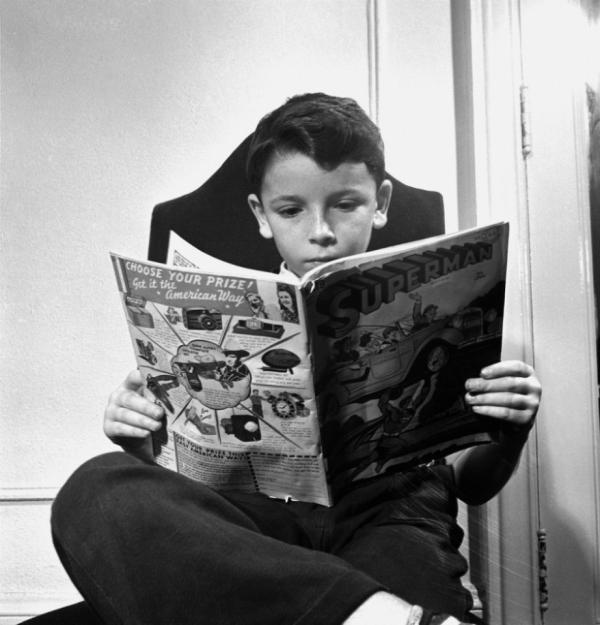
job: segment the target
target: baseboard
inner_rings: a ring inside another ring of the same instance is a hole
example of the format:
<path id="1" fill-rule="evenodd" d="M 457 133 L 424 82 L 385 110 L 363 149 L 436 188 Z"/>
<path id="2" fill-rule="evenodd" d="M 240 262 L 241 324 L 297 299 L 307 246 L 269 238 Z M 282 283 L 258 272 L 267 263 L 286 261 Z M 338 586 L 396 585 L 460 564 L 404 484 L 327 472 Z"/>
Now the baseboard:
<path id="1" fill-rule="evenodd" d="M 28 615 L 26 616 L 0 616 L 0 625 L 18 625 L 28 618 L 30 618 L 37 615 Z"/>
<path id="2" fill-rule="evenodd" d="M 0 596 L 0 625 L 16 625 L 31 617 L 35 616 L 82 601 L 81 597 L 74 588 L 72 593 L 61 593 L 54 596 L 42 597 L 29 596 L 20 598 L 18 597 L 4 597 Z"/>

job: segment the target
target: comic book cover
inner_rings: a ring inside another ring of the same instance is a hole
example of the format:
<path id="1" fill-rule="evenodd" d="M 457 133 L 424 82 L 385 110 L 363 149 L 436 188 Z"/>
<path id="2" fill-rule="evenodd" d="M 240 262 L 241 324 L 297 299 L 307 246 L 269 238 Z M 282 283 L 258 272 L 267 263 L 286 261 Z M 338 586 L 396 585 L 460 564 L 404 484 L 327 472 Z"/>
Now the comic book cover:
<path id="1" fill-rule="evenodd" d="M 329 479 L 336 492 L 353 480 L 373 477 L 387 470 L 439 458 L 467 446 L 489 442 L 494 421 L 475 415 L 464 401 L 464 383 L 468 377 L 477 376 L 483 367 L 500 359 L 509 224 L 503 223 L 425 241 L 382 254 L 377 252 L 357 262 L 339 262 L 314 276 L 305 287 L 313 359 L 315 364 L 314 377 Z"/>
<path id="2" fill-rule="evenodd" d="M 463 401 L 465 379 L 500 357 L 508 225 L 496 225 L 380 250 L 321 265 L 296 282 L 281 276 L 228 265 L 195 249 L 172 233 L 168 265 L 111 255 L 137 363 L 147 386 L 165 412 L 164 427 L 154 438 L 156 462 L 216 488 L 258 491 L 274 497 L 298 499 L 331 506 L 334 494 L 354 481 L 375 476 L 395 468 L 430 460 L 457 449 L 490 440 L 490 422 L 470 413 Z"/>

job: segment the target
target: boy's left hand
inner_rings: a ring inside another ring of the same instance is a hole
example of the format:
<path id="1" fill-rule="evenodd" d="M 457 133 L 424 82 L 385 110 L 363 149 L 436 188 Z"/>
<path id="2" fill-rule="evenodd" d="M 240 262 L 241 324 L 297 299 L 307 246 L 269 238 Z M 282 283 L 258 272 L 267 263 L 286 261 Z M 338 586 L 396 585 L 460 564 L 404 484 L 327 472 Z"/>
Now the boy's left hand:
<path id="1" fill-rule="evenodd" d="M 514 426 L 518 429 L 527 430 L 533 425 L 538 409 L 542 392 L 540 383 L 532 367 L 520 361 L 502 361 L 483 368 L 479 378 L 472 378 L 466 381 L 465 385 L 467 392 L 465 396 L 466 401 L 474 410 L 478 414 L 500 419 Z"/>

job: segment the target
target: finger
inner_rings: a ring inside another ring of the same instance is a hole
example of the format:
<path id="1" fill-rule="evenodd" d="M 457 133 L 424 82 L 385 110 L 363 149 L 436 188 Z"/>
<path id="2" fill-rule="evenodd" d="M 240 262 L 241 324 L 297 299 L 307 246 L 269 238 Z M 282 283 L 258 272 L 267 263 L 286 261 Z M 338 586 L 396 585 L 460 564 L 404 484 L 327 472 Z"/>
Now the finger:
<path id="1" fill-rule="evenodd" d="M 507 423 L 511 423 L 522 427 L 525 426 L 530 427 L 533 423 L 534 420 L 530 410 L 521 410 L 502 406 L 487 405 L 483 406 L 473 406 L 473 412 L 483 416 L 494 418 Z"/>
<path id="2" fill-rule="evenodd" d="M 524 426 L 531 427 L 535 419 L 537 412 L 539 403 L 535 397 L 516 395 L 512 393 L 494 393 L 475 395 L 471 395 L 467 393 L 465 399 L 475 413 L 497 419 L 523 427 Z"/>
<path id="3" fill-rule="evenodd" d="M 162 420 L 153 418 L 136 411 L 132 410 L 122 407 L 116 407 L 112 410 L 107 412 L 106 423 L 118 423 L 134 427 L 148 431 L 157 431 L 162 425 Z"/>
<path id="4" fill-rule="evenodd" d="M 141 373 L 138 369 L 133 369 L 135 370 L 130 371 L 121 386 L 126 389 L 131 390 L 137 391 L 144 386 L 144 380 Z"/>
<path id="5" fill-rule="evenodd" d="M 158 401 L 154 393 L 144 386 L 142 390 L 142 394 L 145 399 L 151 403 L 160 407 L 161 404 Z"/>
<path id="6" fill-rule="evenodd" d="M 129 424 L 118 422 L 113 422 L 110 426 L 105 428 L 105 433 L 111 440 L 120 439 L 129 439 L 133 438 L 142 440 L 150 436 L 151 432 L 147 429 L 139 428 Z"/>
<path id="7" fill-rule="evenodd" d="M 541 393 L 541 386 L 536 377 L 524 377 L 505 376 L 503 377 L 489 379 L 481 378 L 471 378 L 466 381 L 465 386 L 467 391 L 474 394 L 490 392 L 510 392 L 525 395 L 530 395 L 539 396 Z"/>
<path id="8" fill-rule="evenodd" d="M 528 395 L 523 395 L 510 392 L 493 392 L 491 393 L 482 393 L 476 394 L 466 393 L 465 398 L 466 402 L 472 406 L 494 406 L 504 408 L 519 410 L 532 410 L 537 409 L 538 403 L 535 397 Z"/>
<path id="9" fill-rule="evenodd" d="M 481 377 L 488 379 L 510 376 L 511 377 L 521 377 L 525 378 L 534 375 L 534 369 L 529 365 L 521 361 L 515 360 L 506 360 L 484 367 L 480 373 Z"/>
<path id="10" fill-rule="evenodd" d="M 138 393 L 131 390 L 128 390 L 118 393 L 111 403 L 116 408 L 123 408 L 140 413 L 156 420 L 161 419 L 164 415 L 164 410 L 159 404 L 155 403 L 154 396 L 147 397 L 143 396 Z"/>

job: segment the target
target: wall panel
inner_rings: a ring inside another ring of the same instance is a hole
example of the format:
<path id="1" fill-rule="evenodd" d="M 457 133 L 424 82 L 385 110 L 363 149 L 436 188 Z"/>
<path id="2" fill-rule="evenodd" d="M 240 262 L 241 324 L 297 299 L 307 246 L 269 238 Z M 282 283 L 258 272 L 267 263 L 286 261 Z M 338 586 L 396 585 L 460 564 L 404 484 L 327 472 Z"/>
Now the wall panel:
<path id="1" fill-rule="evenodd" d="M 380 110 L 394 174 L 409 184 L 442 190 L 452 206 L 450 115 L 445 103 L 452 100 L 446 55 L 448 41 L 447 2 L 420 3 L 417 20 L 411 3 L 384 3 L 365 0 L 135 0 L 30 0 L 4 0 L 0 6 L 1 213 L 0 330 L 2 335 L 0 449 L 0 622 L 7 623 L 16 615 L 38 612 L 78 598 L 52 550 L 48 528 L 49 497 L 78 465 L 91 456 L 112 449 L 100 430 L 106 397 L 134 363 L 107 253 L 109 249 L 131 255 L 145 256 L 151 206 L 192 190 L 211 174 L 263 114 L 294 93 L 321 90 L 354 97 L 366 108 L 373 107 L 372 70 L 378 68 L 383 86 Z M 436 148 L 414 160 L 418 141 Z M 415 125 L 428 131 L 426 140 L 408 132 Z M 374 63 L 372 52 L 378 45 L 382 55 L 381 67 Z M 426 120 L 417 119 L 422 101 L 427 100 Z M 379 10 L 378 30 L 368 16 Z M 418 78 L 419 88 L 398 88 Z M 442 47 L 428 48 L 431 39 L 445 42 Z M 443 103 L 438 116 L 433 97 Z M 400 131 L 396 125 L 408 117 L 409 121 Z M 415 74 L 416 61 L 423 69 Z"/>

